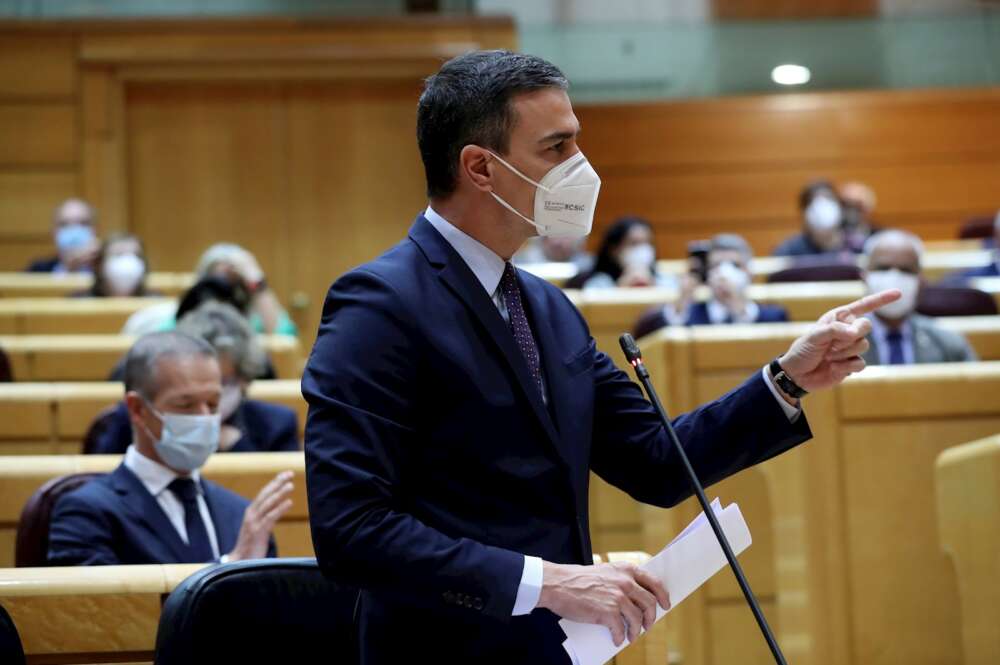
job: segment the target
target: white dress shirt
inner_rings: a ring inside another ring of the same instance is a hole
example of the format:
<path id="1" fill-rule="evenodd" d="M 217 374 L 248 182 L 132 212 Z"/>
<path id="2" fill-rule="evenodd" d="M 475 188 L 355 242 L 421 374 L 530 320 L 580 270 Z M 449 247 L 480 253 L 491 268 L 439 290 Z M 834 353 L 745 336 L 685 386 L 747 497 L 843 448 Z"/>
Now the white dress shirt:
<path id="1" fill-rule="evenodd" d="M 424 213 L 424 217 L 444 238 L 465 262 L 492 299 L 506 322 L 510 320 L 499 286 L 506 262 L 494 252 L 450 223 L 428 206 Z M 541 591 L 543 579 L 543 563 L 540 557 L 526 555 L 520 583 L 518 588 L 512 613 L 513 616 L 528 614 L 537 606 Z M 765 382 L 788 418 L 794 422 L 801 412 L 801 408 L 790 405 L 782 398 L 773 383 L 765 366 L 762 371 Z M 543 377 L 543 400 L 546 394 Z"/>
<path id="2" fill-rule="evenodd" d="M 135 474 L 143 485 L 156 500 L 185 544 L 189 544 L 185 523 L 185 516 L 183 504 L 167 487 L 171 482 L 180 476 L 170 469 L 143 455 L 132 444 L 128 447 L 123 460 L 124 466 Z M 197 500 L 199 511 L 207 532 L 214 558 L 218 560 L 220 556 L 216 532 L 209 510 L 204 498 L 199 471 L 196 470 L 189 475 L 195 481 L 198 492 Z"/>

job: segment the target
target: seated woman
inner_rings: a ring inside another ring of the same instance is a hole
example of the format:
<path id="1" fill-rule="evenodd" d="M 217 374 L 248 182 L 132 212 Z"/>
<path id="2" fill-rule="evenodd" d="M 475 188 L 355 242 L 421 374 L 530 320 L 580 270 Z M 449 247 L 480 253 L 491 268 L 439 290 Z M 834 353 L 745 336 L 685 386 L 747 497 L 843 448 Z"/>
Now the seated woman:
<path id="1" fill-rule="evenodd" d="M 621 287 L 660 286 L 675 286 L 676 280 L 672 277 L 658 273 L 656 269 L 656 255 L 651 225 L 640 217 L 622 217 L 615 221 L 607 230 L 601 242 L 593 268 L 567 283 L 567 288 L 599 289 Z"/>
<path id="2" fill-rule="evenodd" d="M 161 295 L 146 288 L 146 277 L 148 273 L 148 264 L 142 242 L 137 236 L 126 233 L 113 233 L 100 245 L 94 264 L 94 281 L 89 289 L 73 294 L 74 297 L 133 297 L 154 296 Z"/>
<path id="3" fill-rule="evenodd" d="M 676 304 L 670 303 L 652 308 L 641 317 L 635 326 L 634 335 L 639 338 L 667 325 L 697 325 L 780 322 L 788 321 L 787 311 L 781 306 L 756 303 L 747 296 L 747 290 L 751 282 L 750 265 L 753 250 L 743 237 L 735 234 L 719 234 L 712 239 L 707 259 L 707 282 L 712 296 L 705 302 L 694 302 L 694 291 L 699 284 L 692 274 L 684 275 L 680 298 Z"/>
<path id="4" fill-rule="evenodd" d="M 262 373 L 265 362 L 264 353 L 256 343 L 254 333 L 239 312 L 229 304 L 208 302 L 184 316 L 178 325 L 177 330 L 204 339 L 216 349 L 222 371 L 223 387 L 219 410 L 222 418 L 219 451 L 242 452 L 286 451 L 300 449 L 296 412 L 285 406 L 249 399 L 245 395 L 253 379 Z M 86 437 L 91 442 L 86 452 L 102 454 L 124 453 L 131 442 L 132 434 L 126 406 L 123 401 L 111 412 L 93 423 Z"/>

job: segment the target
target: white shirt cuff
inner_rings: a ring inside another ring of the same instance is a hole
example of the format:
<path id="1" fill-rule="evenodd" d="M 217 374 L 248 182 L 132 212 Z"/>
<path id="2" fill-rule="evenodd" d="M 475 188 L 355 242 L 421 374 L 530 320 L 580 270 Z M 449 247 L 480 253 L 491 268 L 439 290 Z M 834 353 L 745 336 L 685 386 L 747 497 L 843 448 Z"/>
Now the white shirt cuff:
<path id="1" fill-rule="evenodd" d="M 768 371 L 768 367 L 766 365 L 762 370 L 762 376 L 768 388 L 782 409 L 789 421 L 794 423 L 799 417 L 802 412 L 801 401 L 799 401 L 799 405 L 795 406 L 789 404 L 782 396 L 774 384 L 773 380 Z"/>
<path id="2" fill-rule="evenodd" d="M 538 557 L 525 555 L 521 579 L 516 596 L 512 616 L 526 615 L 532 612 L 537 605 L 541 593 L 543 578 L 543 560 Z"/>

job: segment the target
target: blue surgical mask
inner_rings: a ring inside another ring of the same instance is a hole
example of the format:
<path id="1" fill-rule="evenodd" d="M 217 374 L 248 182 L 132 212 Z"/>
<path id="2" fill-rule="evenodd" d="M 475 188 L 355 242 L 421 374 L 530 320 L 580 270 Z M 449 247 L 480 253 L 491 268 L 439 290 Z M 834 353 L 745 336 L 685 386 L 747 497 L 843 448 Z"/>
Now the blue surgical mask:
<path id="1" fill-rule="evenodd" d="M 57 230 L 55 236 L 55 241 L 58 251 L 62 253 L 78 249 L 86 246 L 94 241 L 95 237 L 94 230 L 90 225 L 77 223 L 73 223 L 62 227 Z"/>
<path id="2" fill-rule="evenodd" d="M 202 467 L 208 459 L 218 448 L 220 438 L 221 420 L 219 414 L 200 414 L 194 415 L 170 413 L 159 413 L 147 400 L 147 405 L 162 423 L 161 437 L 153 443 L 155 450 L 166 465 L 174 469 L 190 472 Z"/>

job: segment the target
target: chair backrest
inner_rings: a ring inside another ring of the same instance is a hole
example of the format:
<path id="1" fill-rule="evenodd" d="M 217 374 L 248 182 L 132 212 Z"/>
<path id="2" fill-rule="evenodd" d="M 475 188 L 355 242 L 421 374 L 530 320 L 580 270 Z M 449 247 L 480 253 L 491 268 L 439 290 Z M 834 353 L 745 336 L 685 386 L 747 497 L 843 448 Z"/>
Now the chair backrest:
<path id="1" fill-rule="evenodd" d="M 5 352 L 0 348 L 0 382 L 12 382 L 14 379 L 13 374 L 9 360 Z"/>
<path id="2" fill-rule="evenodd" d="M 26 661 L 25 656 L 19 635 L 17 629 L 8 613 L 1 605 L 0 607 L 0 661 L 6 665 L 25 665 Z"/>
<path id="3" fill-rule="evenodd" d="M 987 216 L 973 217 L 966 220 L 961 226 L 959 232 L 959 238 L 964 239 L 987 238 L 991 237 L 994 232 L 994 215 Z"/>
<path id="4" fill-rule="evenodd" d="M 358 595 L 356 591 L 338 586 L 323 576 L 314 558 L 239 561 L 203 569 L 185 580 L 169 595 L 162 609 L 156 643 L 155 665 L 195 665 L 228 662 L 275 662 L 352 664 L 357 662 L 357 642 L 353 618 Z"/>
<path id="5" fill-rule="evenodd" d="M 101 410 L 91 423 L 86 432 L 83 438 L 81 454 L 97 454 L 101 452 L 97 448 L 98 443 L 101 438 L 108 430 L 116 420 L 117 404 L 114 404 Z"/>
<path id="6" fill-rule="evenodd" d="M 17 529 L 15 552 L 15 567 L 38 567 L 48 565 L 47 558 L 49 542 L 49 530 L 52 512 L 59 498 L 102 474 L 98 473 L 75 473 L 51 479 L 32 494 L 22 510 Z"/>
<path id="7" fill-rule="evenodd" d="M 767 278 L 768 283 L 789 282 L 815 282 L 838 281 L 852 281 L 861 279 L 861 270 L 857 265 L 850 263 L 831 261 L 816 262 L 808 261 L 771 273 Z"/>
<path id="8" fill-rule="evenodd" d="M 926 286 L 921 289 L 916 307 L 917 312 L 929 316 L 937 317 L 956 316 L 989 316 L 998 314 L 997 303 L 991 295 L 978 289 L 965 287 Z"/>

